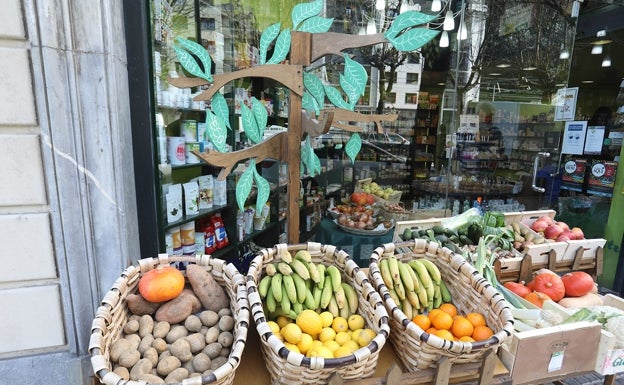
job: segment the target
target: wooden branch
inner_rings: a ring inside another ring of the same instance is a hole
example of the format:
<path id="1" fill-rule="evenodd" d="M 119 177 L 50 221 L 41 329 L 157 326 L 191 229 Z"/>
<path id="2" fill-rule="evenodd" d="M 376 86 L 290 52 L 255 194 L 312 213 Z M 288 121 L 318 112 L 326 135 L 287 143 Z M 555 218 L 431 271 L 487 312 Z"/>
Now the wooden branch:
<path id="1" fill-rule="evenodd" d="M 313 62 L 321 57 L 329 54 L 342 55 L 343 50 L 351 48 L 355 48 L 373 45 L 375 44 L 389 42 L 382 33 L 370 35 L 357 35 L 329 32 L 324 33 L 318 33 L 312 34 L 312 48 L 310 62 Z"/>
<path id="2" fill-rule="evenodd" d="M 287 138 L 287 132 L 281 132 L 274 135 L 268 139 L 252 147 L 247 148 L 238 151 L 223 153 L 216 151 L 210 151 L 202 153 L 194 150 L 193 154 L 200 158 L 208 164 L 222 168 L 218 176 L 217 180 L 224 180 L 230 173 L 232 168 L 240 161 L 248 159 L 255 158 L 257 164 L 268 158 L 284 161 L 284 150 Z"/>
<path id="3" fill-rule="evenodd" d="M 257 77 L 270 78 L 284 85 L 297 95 L 302 96 L 304 91 L 303 80 L 303 67 L 300 65 L 276 64 L 267 64 L 248 68 L 228 73 L 221 74 L 213 76 L 213 82 L 210 88 L 193 98 L 197 101 L 204 100 L 210 100 L 216 92 L 231 81 L 242 78 L 251 77 Z M 168 78 L 169 83 L 174 86 L 180 88 L 187 88 L 210 84 L 209 82 L 201 78 L 191 78 L 183 76 L 176 78 Z"/>
<path id="4" fill-rule="evenodd" d="M 302 110 L 302 131 L 307 133 L 313 137 L 317 137 L 322 134 L 327 133 L 332 125 L 334 112 L 331 110 L 325 110 L 322 114 L 322 118 L 320 121 L 316 119 L 310 117 L 306 110 Z"/>
<path id="5" fill-rule="evenodd" d="M 398 118 L 398 114 L 364 114 L 344 109 L 337 108 L 332 110 L 329 109 L 321 110 L 321 113 L 325 113 L 328 111 L 334 111 L 332 126 L 351 132 L 361 132 L 363 131 L 361 127 L 339 122 L 341 121 L 349 121 L 374 123 L 376 127 L 376 131 L 379 133 L 383 132 L 382 122 L 394 122 Z"/>

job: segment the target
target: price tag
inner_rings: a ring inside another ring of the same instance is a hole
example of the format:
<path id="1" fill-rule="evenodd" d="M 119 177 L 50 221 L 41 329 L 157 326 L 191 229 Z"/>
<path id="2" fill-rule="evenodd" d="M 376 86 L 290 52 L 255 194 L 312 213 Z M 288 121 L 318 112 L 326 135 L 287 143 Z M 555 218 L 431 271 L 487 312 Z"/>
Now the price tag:
<path id="1" fill-rule="evenodd" d="M 564 351 L 555 351 L 551 356 L 548 366 L 548 372 L 550 372 L 557 371 L 561 369 L 563 364 Z"/>

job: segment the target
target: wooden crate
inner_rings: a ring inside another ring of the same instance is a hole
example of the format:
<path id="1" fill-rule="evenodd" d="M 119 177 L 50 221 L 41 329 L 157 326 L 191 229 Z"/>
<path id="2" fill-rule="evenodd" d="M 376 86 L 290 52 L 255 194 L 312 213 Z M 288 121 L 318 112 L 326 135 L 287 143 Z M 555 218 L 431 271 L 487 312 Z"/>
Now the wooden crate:
<path id="1" fill-rule="evenodd" d="M 609 375 L 624 372 L 624 349 L 615 349 L 615 337 L 609 332 L 602 329 L 599 345 L 597 352 L 594 371 L 602 375 Z M 624 299 L 611 294 L 604 295 L 604 305 L 612 306 L 624 310 Z"/>
<path id="2" fill-rule="evenodd" d="M 433 226 L 442 224 L 442 219 L 436 218 L 431 218 L 429 219 L 424 219 L 404 221 L 400 221 L 396 222 L 395 226 L 395 230 L 393 238 L 395 241 L 400 240 L 399 236 L 403 234 L 404 230 L 407 228 L 415 229 L 419 230 L 432 228 Z"/>

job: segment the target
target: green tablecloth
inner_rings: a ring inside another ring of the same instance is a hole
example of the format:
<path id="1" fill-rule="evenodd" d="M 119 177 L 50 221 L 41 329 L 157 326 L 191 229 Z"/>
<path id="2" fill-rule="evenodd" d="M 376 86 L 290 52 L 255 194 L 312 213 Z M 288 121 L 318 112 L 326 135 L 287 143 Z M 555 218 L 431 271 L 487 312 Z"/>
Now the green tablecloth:
<path id="1" fill-rule="evenodd" d="M 348 253 L 360 267 L 368 267 L 370 256 L 375 248 L 383 244 L 392 242 L 394 229 L 382 235 L 359 235 L 346 232 L 336 225 L 333 220 L 326 218 L 322 220 L 317 233 L 317 241 L 323 244 L 328 244 L 336 246 Z"/>

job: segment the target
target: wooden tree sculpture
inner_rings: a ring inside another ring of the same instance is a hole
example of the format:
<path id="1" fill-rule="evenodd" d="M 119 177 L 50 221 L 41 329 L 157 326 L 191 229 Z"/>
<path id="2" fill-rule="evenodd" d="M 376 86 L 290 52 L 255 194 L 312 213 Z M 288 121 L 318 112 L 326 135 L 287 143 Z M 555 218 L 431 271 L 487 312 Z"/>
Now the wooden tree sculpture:
<path id="1" fill-rule="evenodd" d="M 364 90 L 369 78 L 362 65 L 343 52 L 348 49 L 389 42 L 400 51 L 416 50 L 433 38 L 439 32 L 416 26 L 428 23 L 436 17 L 414 11 L 401 14 L 384 34 L 362 36 L 328 32 L 333 20 L 319 16 L 323 8 L 323 0 L 315 0 L 294 6 L 291 15 L 293 30 L 281 28 L 280 23 L 273 24 L 263 31 L 260 40 L 260 58 L 258 66 L 220 75 L 210 75 L 211 60 L 204 48 L 191 41 L 178 38 L 175 49 L 182 66 L 197 78 L 181 77 L 168 80 L 172 85 L 181 88 L 211 85 L 194 99 L 210 101 L 210 107 L 206 111 L 206 124 L 207 136 L 214 145 L 215 150 L 195 154 L 207 163 L 222 168 L 217 179 L 224 179 L 238 162 L 249 160 L 249 166 L 240 177 L 236 187 L 236 201 L 242 211 L 255 182 L 257 189 L 256 208 L 262 208 L 268 199 L 270 191 L 269 184 L 256 170 L 255 164 L 269 158 L 288 163 L 288 243 L 299 243 L 299 190 L 302 164 L 311 176 L 321 173 L 320 161 L 311 146 L 309 138 L 327 132 L 332 125 L 352 133 L 345 147 L 345 153 L 353 162 L 361 149 L 360 127 L 349 125 L 348 122 L 373 122 L 380 133 L 384 122 L 396 120 L 397 115 L 363 115 L 353 111 Z M 230 81 L 248 77 L 266 77 L 274 80 L 289 88 L 289 130 L 262 141 L 268 118 L 266 108 L 253 97 L 251 108 L 241 105 L 241 118 L 244 132 L 255 145 L 238 151 L 226 152 L 227 131 L 230 127 L 227 103 L 219 90 Z M 325 55 L 343 55 L 344 71 L 340 76 L 340 89 L 323 84 L 315 75 L 305 72 L 304 68 Z M 324 109 L 326 97 L 335 108 Z M 308 135 L 303 145 L 301 143 L 304 133 Z M 267 55 L 272 46 L 273 52 L 269 59 Z"/>

